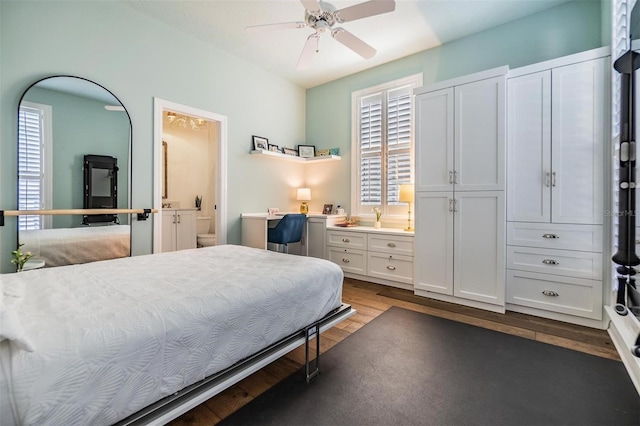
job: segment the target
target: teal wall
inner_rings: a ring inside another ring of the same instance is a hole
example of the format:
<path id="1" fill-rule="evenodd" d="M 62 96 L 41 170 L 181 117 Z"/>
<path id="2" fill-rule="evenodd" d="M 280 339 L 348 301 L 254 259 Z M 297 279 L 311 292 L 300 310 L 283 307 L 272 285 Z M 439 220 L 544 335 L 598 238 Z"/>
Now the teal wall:
<path id="1" fill-rule="evenodd" d="M 325 184 L 332 188 L 332 199 L 344 202 L 346 210 L 350 212 L 351 146 L 351 92 L 422 72 L 424 85 L 505 65 L 514 68 L 599 47 L 608 42 L 609 37 L 601 34 L 604 25 L 601 21 L 601 1 L 578 0 L 481 32 L 411 56 L 322 85 L 307 90 L 306 131 L 306 141 L 320 149 L 339 146 L 343 160 L 335 169 Z"/>
<path id="2" fill-rule="evenodd" d="M 293 201 L 291 186 L 304 178 L 304 168 L 249 155 L 252 134 L 262 135 L 284 146 L 294 146 L 304 142 L 305 90 L 264 70 L 257 65 L 240 59 L 136 11 L 120 2 L 54 1 L 2 1 L 0 5 L 0 209 L 16 209 L 16 128 L 18 103 L 24 90 L 41 78 L 53 75 L 75 75 L 89 79 L 109 89 L 127 108 L 132 120 L 132 208 L 144 208 L 153 206 L 153 101 L 155 97 L 222 115 L 228 118 L 227 230 L 229 243 L 240 243 L 240 213 L 246 211 L 263 211 L 272 206 L 288 207 Z M 13 271 L 9 256 L 16 244 L 16 219 L 8 216 L 5 227 L 0 228 L 0 272 Z M 132 222 L 132 254 L 151 253 L 153 240 L 152 222 Z"/>
<path id="3" fill-rule="evenodd" d="M 119 167 L 118 178 L 118 208 L 128 208 L 128 177 L 130 122 L 125 112 L 108 111 L 103 107 L 106 103 L 57 91 L 34 87 L 28 91 L 23 100 L 45 104 L 52 106 L 52 135 L 53 155 L 52 174 L 53 184 L 52 209 L 83 209 L 84 191 L 84 176 L 83 167 L 84 155 L 107 155 L 117 158 Z M 53 216 L 53 228 L 77 227 L 81 225 L 82 216 Z M 127 224 L 127 215 L 121 215 L 121 224 Z"/>
<path id="4" fill-rule="evenodd" d="M 270 207 L 290 208 L 296 204 L 294 188 L 310 180 L 314 169 L 302 166 L 249 155 L 252 134 L 265 136 L 278 145 L 289 146 L 306 143 L 322 148 L 340 147 L 344 160 L 330 165 L 331 174 L 318 190 L 325 198 L 311 203 L 335 201 L 347 207 L 349 198 L 351 121 L 350 99 L 353 91 L 422 71 L 426 84 L 506 64 L 516 67 L 601 46 L 608 38 L 602 30 L 606 25 L 601 11 L 607 8 L 598 0 L 577 0 L 547 11 L 351 76 L 306 91 L 250 63 L 213 47 L 118 2 L 56 1 L 0 1 L 0 209 L 16 209 L 16 127 L 18 102 L 24 90 L 37 80 L 52 75 L 76 75 L 96 82 L 112 91 L 127 108 L 132 120 L 132 208 L 153 206 L 153 101 L 155 97 L 223 115 L 228 118 L 227 230 L 229 243 L 240 243 L 240 212 L 263 211 Z M 16 244 L 15 218 L 6 218 L 6 227 L 0 228 L 0 272 L 12 271 L 9 254 Z M 152 252 L 152 222 L 132 222 L 133 255 Z"/>

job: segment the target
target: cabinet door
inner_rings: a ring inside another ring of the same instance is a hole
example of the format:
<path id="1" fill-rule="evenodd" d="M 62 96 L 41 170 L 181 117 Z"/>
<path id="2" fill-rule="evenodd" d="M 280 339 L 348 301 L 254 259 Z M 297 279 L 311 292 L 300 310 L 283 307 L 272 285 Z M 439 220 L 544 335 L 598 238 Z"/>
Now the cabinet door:
<path id="1" fill-rule="evenodd" d="M 416 194 L 416 221 L 414 243 L 414 285 L 416 289 L 435 292 L 444 294 L 453 295 L 453 201 L 451 192 L 425 192 Z"/>
<path id="2" fill-rule="evenodd" d="M 307 218 L 306 224 L 308 236 L 306 240 L 307 250 L 307 256 L 325 259 L 325 247 L 326 219 L 322 218 Z"/>
<path id="3" fill-rule="evenodd" d="M 550 222 L 551 216 L 551 71 L 547 71 L 526 75 L 508 80 L 507 166 L 508 170 L 507 197 L 507 220 L 527 222 Z"/>
<path id="4" fill-rule="evenodd" d="M 415 153 L 416 175 L 416 191 L 445 191 L 453 189 L 453 162 L 454 156 L 453 129 L 454 109 L 453 88 L 449 88 L 432 92 L 421 94 L 416 97 L 416 134 Z"/>
<path id="5" fill-rule="evenodd" d="M 505 77 L 496 77 L 455 87 L 455 123 L 454 138 L 455 142 L 454 155 L 456 191 L 483 190 L 504 190 L 505 158 Z"/>
<path id="6" fill-rule="evenodd" d="M 174 210 L 162 210 L 162 252 L 168 252 L 176 250 L 176 215 L 175 217 L 176 211 Z"/>
<path id="7" fill-rule="evenodd" d="M 454 207 L 454 296 L 503 306 L 505 295 L 505 216 L 504 191 L 477 191 L 475 192 L 456 192 Z"/>
<path id="8" fill-rule="evenodd" d="M 552 69 L 552 167 L 552 222 L 559 223 L 603 224 L 603 156 L 604 138 L 608 97 L 606 91 L 608 76 L 607 57 Z"/>
<path id="9" fill-rule="evenodd" d="M 176 249 L 179 250 L 196 248 L 196 242 L 197 238 L 196 233 L 196 211 L 187 210 L 185 211 L 177 211 L 177 221 L 176 244 Z"/>

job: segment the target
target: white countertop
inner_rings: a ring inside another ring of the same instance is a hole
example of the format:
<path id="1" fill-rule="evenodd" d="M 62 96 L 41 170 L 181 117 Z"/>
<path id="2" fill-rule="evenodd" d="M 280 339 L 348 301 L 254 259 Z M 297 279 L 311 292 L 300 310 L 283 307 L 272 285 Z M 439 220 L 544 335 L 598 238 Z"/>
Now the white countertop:
<path id="1" fill-rule="evenodd" d="M 353 232 L 360 232 L 375 233 L 388 234 L 401 235 L 414 236 L 414 231 L 406 231 L 401 228 L 376 228 L 372 226 L 361 226 L 356 226 L 349 227 L 333 226 L 327 226 L 327 230 L 331 230 Z"/>
<path id="2" fill-rule="evenodd" d="M 280 212 L 275 215 L 270 215 L 266 213 L 242 213 L 240 218 L 259 219 L 265 219 L 265 218 L 270 220 L 281 219 L 283 215 L 290 214 L 299 214 L 299 212 Z M 317 218 L 331 217 L 335 217 L 346 216 L 344 215 L 327 215 L 319 213 L 309 213 L 306 217 Z"/>

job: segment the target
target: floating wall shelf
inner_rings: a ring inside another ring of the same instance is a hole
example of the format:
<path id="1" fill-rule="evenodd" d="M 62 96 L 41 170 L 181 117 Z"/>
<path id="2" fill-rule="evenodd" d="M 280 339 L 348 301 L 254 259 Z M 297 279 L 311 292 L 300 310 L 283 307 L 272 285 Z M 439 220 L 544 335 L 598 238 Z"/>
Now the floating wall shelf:
<path id="1" fill-rule="evenodd" d="M 251 155 L 259 155 L 267 157 L 280 159 L 292 162 L 303 163 L 328 162 L 326 161 L 337 161 L 342 160 L 340 156 L 333 155 L 325 156 L 321 156 L 310 158 L 306 158 L 274 152 L 269 151 L 265 150 L 255 150 L 251 151 Z"/>

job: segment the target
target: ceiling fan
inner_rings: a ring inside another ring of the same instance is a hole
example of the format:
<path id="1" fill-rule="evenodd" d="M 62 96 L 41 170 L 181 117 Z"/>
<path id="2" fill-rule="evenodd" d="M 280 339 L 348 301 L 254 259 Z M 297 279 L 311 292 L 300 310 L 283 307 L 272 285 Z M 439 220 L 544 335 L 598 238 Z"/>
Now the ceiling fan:
<path id="1" fill-rule="evenodd" d="M 297 69 L 305 69 L 310 65 L 314 52 L 318 52 L 318 48 L 320 36 L 326 32 L 330 32 L 333 38 L 366 59 L 372 58 L 376 53 L 376 49 L 346 30 L 340 27 L 334 27 L 334 25 L 380 14 L 391 12 L 395 10 L 395 0 L 371 0 L 338 10 L 332 5 L 321 0 L 300 0 L 305 9 L 305 21 L 289 22 L 250 26 L 244 28 L 248 31 L 276 30 L 302 28 L 309 27 L 316 31 L 308 37 L 297 64 Z"/>

